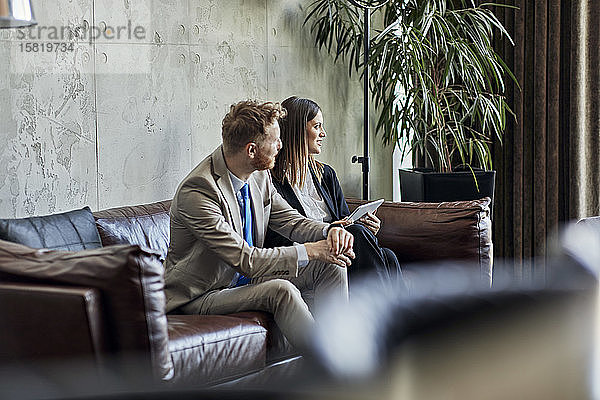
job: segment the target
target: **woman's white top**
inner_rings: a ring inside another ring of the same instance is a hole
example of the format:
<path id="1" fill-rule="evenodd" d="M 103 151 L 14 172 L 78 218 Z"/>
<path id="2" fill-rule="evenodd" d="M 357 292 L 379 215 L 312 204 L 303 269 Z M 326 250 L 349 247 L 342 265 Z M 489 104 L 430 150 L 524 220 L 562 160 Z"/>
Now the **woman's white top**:
<path id="1" fill-rule="evenodd" d="M 332 222 L 332 217 L 325 202 L 319 192 L 315 185 L 311 174 L 307 173 L 303 187 L 301 188 L 296 185 L 292 187 L 306 214 L 307 218 L 323 222 Z"/>

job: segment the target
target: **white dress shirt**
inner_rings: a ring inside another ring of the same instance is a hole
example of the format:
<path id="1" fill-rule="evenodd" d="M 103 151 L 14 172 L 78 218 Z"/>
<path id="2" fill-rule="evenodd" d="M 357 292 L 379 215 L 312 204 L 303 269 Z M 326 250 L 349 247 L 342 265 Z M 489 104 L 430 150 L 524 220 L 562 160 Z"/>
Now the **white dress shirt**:
<path id="1" fill-rule="evenodd" d="M 243 198 L 242 199 L 241 189 L 247 182 L 242 180 L 236 176 L 230 171 L 228 170 L 230 178 L 238 204 L 240 208 L 240 212 L 242 212 Z M 307 265 L 309 261 L 307 252 L 304 244 L 293 244 L 297 252 L 298 260 L 298 267 L 303 267 Z"/>

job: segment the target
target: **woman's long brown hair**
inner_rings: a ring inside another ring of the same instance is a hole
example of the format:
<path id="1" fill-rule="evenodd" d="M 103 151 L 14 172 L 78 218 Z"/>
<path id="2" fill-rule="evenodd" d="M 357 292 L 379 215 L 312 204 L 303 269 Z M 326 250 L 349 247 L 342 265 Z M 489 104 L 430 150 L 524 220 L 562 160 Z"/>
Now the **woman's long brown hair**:
<path id="1" fill-rule="evenodd" d="M 303 186 L 306 179 L 307 170 L 307 166 L 311 167 L 316 174 L 319 181 L 322 177 L 323 165 L 315 160 L 313 156 L 308 154 L 308 147 L 306 137 L 306 127 L 308 122 L 315 118 L 320 109 L 317 103 L 309 99 L 292 96 L 285 100 L 281 104 L 287 111 L 287 116 L 280 121 L 280 125 L 282 148 L 278 154 L 272 172 L 273 178 L 282 183 L 286 177 L 292 186 L 298 185 L 299 187 Z"/>

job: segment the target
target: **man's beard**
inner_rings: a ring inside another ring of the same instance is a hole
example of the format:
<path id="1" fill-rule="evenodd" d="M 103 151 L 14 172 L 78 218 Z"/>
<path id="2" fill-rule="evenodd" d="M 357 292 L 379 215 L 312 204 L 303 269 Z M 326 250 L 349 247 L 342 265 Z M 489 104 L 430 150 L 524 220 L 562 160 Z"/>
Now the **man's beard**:
<path id="1" fill-rule="evenodd" d="M 275 157 L 268 157 L 263 151 L 259 149 L 256 154 L 255 158 L 253 159 L 251 164 L 254 169 L 259 171 L 273 168 L 275 160 Z"/>

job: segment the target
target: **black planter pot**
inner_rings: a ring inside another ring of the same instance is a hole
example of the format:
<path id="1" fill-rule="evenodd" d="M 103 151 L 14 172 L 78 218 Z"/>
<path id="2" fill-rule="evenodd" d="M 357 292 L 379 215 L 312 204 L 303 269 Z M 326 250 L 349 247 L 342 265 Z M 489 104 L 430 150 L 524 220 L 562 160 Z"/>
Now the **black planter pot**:
<path id="1" fill-rule="evenodd" d="M 445 173 L 435 172 L 429 169 L 417 168 L 412 169 L 399 169 L 401 197 L 401 201 L 428 202 L 434 202 L 468 200 L 476 200 L 485 197 L 491 197 L 490 211 L 493 217 L 494 192 L 495 184 L 495 171 L 486 171 L 478 169 L 474 170 L 475 176 L 477 180 L 477 186 L 470 170 Z"/>

